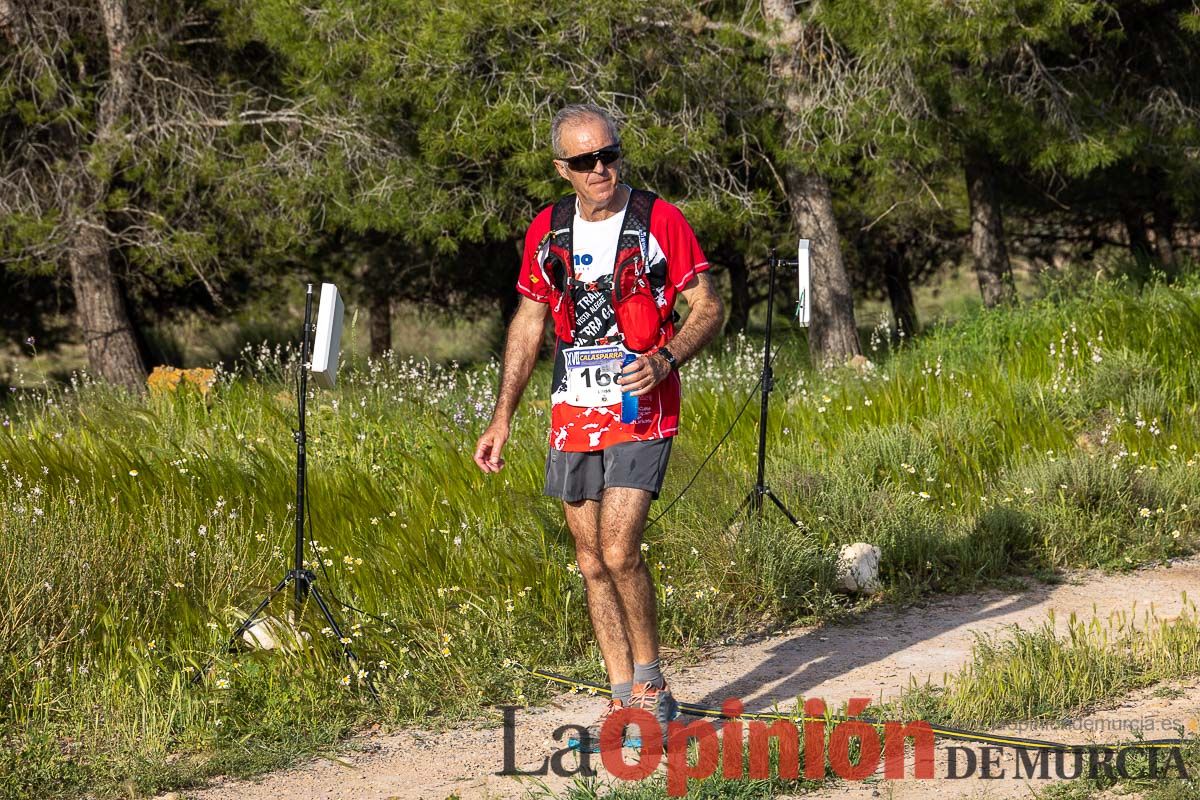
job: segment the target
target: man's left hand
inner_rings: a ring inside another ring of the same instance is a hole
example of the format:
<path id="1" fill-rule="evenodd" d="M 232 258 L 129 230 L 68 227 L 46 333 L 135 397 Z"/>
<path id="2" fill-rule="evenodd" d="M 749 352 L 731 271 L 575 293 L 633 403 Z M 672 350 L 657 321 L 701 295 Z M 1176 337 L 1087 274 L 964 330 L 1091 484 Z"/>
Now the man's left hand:
<path id="1" fill-rule="evenodd" d="M 628 391 L 634 396 L 640 396 L 646 394 L 669 375 L 672 370 L 670 364 L 663 357 L 656 355 L 639 357 L 625 367 L 617 381 L 624 391 Z"/>

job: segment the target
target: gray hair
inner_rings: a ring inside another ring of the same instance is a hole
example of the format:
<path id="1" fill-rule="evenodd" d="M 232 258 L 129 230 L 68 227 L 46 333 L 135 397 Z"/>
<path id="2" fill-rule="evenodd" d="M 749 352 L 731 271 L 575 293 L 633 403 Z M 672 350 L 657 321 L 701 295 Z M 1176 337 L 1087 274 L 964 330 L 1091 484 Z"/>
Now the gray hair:
<path id="1" fill-rule="evenodd" d="M 566 158 L 567 154 L 563 148 L 561 136 L 563 127 L 570 125 L 575 125 L 590 121 L 599 121 L 605 124 L 614 143 L 619 142 L 618 126 L 612 115 L 597 105 L 591 103 L 566 105 L 554 115 L 551 125 L 551 140 L 553 152 L 556 158 Z"/>

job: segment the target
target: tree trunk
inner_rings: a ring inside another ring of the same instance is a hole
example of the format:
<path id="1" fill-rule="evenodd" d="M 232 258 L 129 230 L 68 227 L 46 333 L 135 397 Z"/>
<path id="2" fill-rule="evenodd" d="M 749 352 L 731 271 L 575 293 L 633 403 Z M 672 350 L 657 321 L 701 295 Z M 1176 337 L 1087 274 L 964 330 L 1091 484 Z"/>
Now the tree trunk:
<path id="1" fill-rule="evenodd" d="M 823 175 L 791 166 L 785 173 L 784 180 L 793 222 L 801 237 L 810 239 L 810 285 L 812 294 L 809 339 L 810 354 L 813 364 L 819 367 L 832 364 L 839 365 L 862 353 L 854 316 L 853 297 L 843 258 L 840 235 L 833 209 L 831 189 Z M 813 110 L 818 101 L 808 89 L 799 58 L 806 39 L 805 22 L 798 17 L 792 0 L 764 0 L 763 9 L 767 21 L 779 25 L 771 67 L 782 88 L 782 105 L 785 109 L 784 127 L 794 136 L 797 130 L 796 118 Z"/>
<path id="2" fill-rule="evenodd" d="M 1016 298 L 1015 284 L 1003 232 L 1002 213 L 996 189 L 993 168 L 990 158 L 980 153 L 968 153 L 964 160 L 965 173 L 971 217 L 971 246 L 978 282 L 985 307 L 990 308 L 1014 302 Z"/>
<path id="3" fill-rule="evenodd" d="M 1178 271 L 1178 264 L 1174 246 L 1175 224 L 1176 215 L 1172 199 L 1165 190 L 1160 190 L 1155 197 L 1153 215 L 1153 227 L 1157 257 L 1169 279 L 1174 279 Z"/>
<path id="4" fill-rule="evenodd" d="M 892 310 L 897 332 L 910 339 L 917 333 L 918 321 L 909 272 L 905 258 L 904 248 L 898 248 L 884 256 L 884 283 Z"/>
<path id="5" fill-rule="evenodd" d="M 392 244 L 384 243 L 372 248 L 367 257 L 367 266 L 363 283 L 369 297 L 368 306 L 370 346 L 371 356 L 376 359 L 392 348 L 391 278 L 390 261 L 387 253 Z"/>
<path id="6" fill-rule="evenodd" d="M 862 353 L 854 314 L 853 295 L 844 264 L 840 237 L 833 209 L 831 189 L 822 175 L 789 168 L 786 177 L 789 203 L 794 223 L 801 236 L 810 240 L 810 286 L 812 293 L 809 338 L 810 357 L 815 366 L 840 365 Z"/>
<path id="7" fill-rule="evenodd" d="M 1128 199 L 1122 199 L 1119 204 L 1122 221 L 1126 230 L 1129 248 L 1132 255 L 1137 259 L 1148 259 L 1152 253 L 1149 237 L 1148 227 L 1143 213 L 1137 206 L 1135 202 Z"/>
<path id="8" fill-rule="evenodd" d="M 98 108 L 96 142 L 88 154 L 76 159 L 74 189 L 72 200 L 73 222 L 68 260 L 78 320 L 85 342 L 91 371 L 105 380 L 136 392 L 144 391 L 146 371 L 110 260 L 110 249 L 102 201 L 107 192 L 107 180 L 96 176 L 111 173 L 110 163 L 97 163 L 101 159 L 111 160 L 118 146 L 122 123 L 128 107 L 132 65 L 129 47 L 130 33 L 124 0 L 102 0 L 99 4 L 109 51 L 109 76 Z"/>
<path id="9" fill-rule="evenodd" d="M 748 270 L 743 252 L 732 250 L 722 256 L 730 278 L 731 288 L 731 300 L 728 324 L 728 330 L 742 332 L 746 331 L 749 322 L 750 300 Z"/>
<path id="10" fill-rule="evenodd" d="M 1154 220 L 1155 246 L 1158 259 L 1169 278 L 1174 278 L 1177 272 L 1178 264 L 1173 241 L 1174 235 L 1174 215 L 1168 216 L 1168 209 L 1162 209 L 1163 216 L 1160 217 L 1160 210 L 1156 209 Z"/>
<path id="11" fill-rule="evenodd" d="M 392 349 L 391 332 L 392 325 L 391 302 L 390 294 L 382 293 L 373 293 L 369 305 L 368 312 L 370 320 L 370 349 L 372 358 L 380 358 L 388 351 Z"/>
<path id="12" fill-rule="evenodd" d="M 68 258 L 77 316 L 83 335 L 91 371 L 105 380 L 135 392 L 144 391 L 146 371 L 120 291 L 110 265 L 107 233 L 92 220 L 82 219 L 76 223 Z"/>

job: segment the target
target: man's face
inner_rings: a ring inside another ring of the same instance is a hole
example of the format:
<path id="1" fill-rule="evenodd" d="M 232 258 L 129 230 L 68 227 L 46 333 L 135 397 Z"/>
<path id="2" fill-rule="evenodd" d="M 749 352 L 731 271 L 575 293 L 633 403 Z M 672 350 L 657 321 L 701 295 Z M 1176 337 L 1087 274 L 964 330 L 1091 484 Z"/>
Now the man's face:
<path id="1" fill-rule="evenodd" d="M 553 162 L 560 175 L 570 182 L 581 201 L 598 206 L 605 206 L 614 197 L 619 181 L 620 159 L 607 166 L 598 160 L 590 172 L 577 172 L 569 169 L 563 161 L 557 159 Z M 565 126 L 560 133 L 562 146 L 568 157 L 596 151 L 617 144 L 610 135 L 605 124 L 600 120 L 589 119 L 581 123 Z"/>

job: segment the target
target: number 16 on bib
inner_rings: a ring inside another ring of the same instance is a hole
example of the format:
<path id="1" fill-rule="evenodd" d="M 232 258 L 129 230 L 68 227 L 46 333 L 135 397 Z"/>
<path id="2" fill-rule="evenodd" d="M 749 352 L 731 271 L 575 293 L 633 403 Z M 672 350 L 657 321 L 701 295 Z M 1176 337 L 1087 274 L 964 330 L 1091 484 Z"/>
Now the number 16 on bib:
<path id="1" fill-rule="evenodd" d="M 609 407 L 622 401 L 621 387 L 617 382 L 626 353 L 620 345 L 602 345 L 570 348 L 564 351 L 567 383 L 567 394 L 566 401 L 569 405 L 585 408 Z"/>

